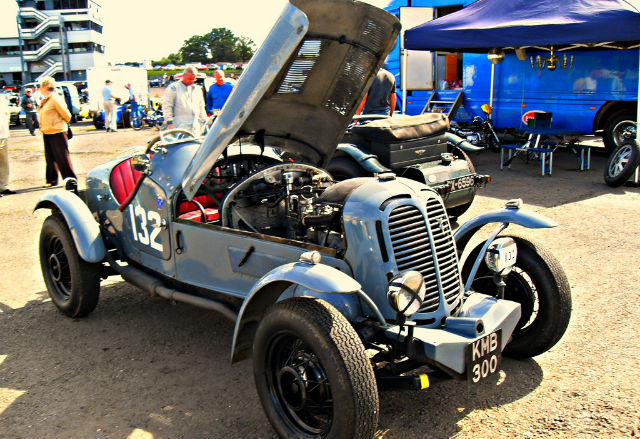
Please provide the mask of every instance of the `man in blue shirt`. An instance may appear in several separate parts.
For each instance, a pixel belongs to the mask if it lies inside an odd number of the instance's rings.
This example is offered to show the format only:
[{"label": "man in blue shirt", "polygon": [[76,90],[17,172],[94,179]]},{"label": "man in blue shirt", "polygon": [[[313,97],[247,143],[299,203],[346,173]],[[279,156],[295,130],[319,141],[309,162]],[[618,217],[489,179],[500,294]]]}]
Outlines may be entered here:
[{"label": "man in blue shirt", "polygon": [[208,92],[206,102],[206,110],[208,115],[212,115],[217,110],[221,110],[232,91],[233,87],[232,83],[225,81],[225,76],[223,70],[216,70],[214,74],[215,80],[214,84],[211,85]]}]

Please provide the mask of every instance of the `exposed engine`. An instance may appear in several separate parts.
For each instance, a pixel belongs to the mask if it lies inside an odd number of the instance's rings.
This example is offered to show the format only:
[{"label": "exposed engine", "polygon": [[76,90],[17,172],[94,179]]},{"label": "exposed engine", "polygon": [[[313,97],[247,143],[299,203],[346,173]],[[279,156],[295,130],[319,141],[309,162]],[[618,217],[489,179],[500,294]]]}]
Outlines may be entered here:
[{"label": "exposed engine", "polygon": [[309,165],[297,163],[280,163],[263,169],[249,176],[236,185],[229,191],[224,199],[221,212],[221,224],[226,227],[312,243],[340,250],[344,249],[341,220],[342,203],[331,198],[326,200],[321,196],[328,188],[335,185],[330,175],[321,169]]}]

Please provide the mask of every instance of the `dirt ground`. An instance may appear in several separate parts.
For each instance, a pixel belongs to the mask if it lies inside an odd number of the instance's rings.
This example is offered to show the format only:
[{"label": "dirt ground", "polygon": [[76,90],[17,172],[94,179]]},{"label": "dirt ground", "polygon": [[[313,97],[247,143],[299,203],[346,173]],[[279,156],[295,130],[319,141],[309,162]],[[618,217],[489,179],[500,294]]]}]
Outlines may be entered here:
[{"label": "dirt ground", "polygon": [[[33,137],[24,129],[12,129],[10,141],[11,187],[20,193],[0,198],[0,240],[2,247],[0,290],[0,437],[31,438],[232,438],[275,437],[256,395],[250,361],[230,366],[229,357],[233,325],[215,313],[154,298],[115,277],[103,283],[99,305],[93,314],[81,320],[65,319],[49,301],[40,271],[37,247],[39,231],[47,211],[32,212],[38,198],[46,192],[41,136]],[[511,170],[499,171],[497,154],[488,152],[472,157],[479,172],[491,174],[494,180],[480,192],[470,211],[459,219],[461,223],[479,213],[502,206],[507,199],[521,197],[528,208],[557,220],[559,228],[533,231],[512,229],[537,239],[559,259],[572,286],[573,313],[567,334],[551,351],[527,361],[503,360],[501,379],[475,387],[459,382],[444,382],[422,392],[381,392],[379,435],[388,438],[429,438],[640,437],[640,376],[638,340],[640,336],[639,273],[637,261],[640,245],[640,188],[608,188],[601,178],[606,156],[594,153],[591,171],[578,172],[576,158],[567,151],[556,152],[553,176],[541,177],[535,163],[514,162]],[[75,138],[71,140],[71,157],[83,185],[85,174],[94,166],[153,136],[155,132],[123,130],[108,135],[85,122],[75,125]]]}]

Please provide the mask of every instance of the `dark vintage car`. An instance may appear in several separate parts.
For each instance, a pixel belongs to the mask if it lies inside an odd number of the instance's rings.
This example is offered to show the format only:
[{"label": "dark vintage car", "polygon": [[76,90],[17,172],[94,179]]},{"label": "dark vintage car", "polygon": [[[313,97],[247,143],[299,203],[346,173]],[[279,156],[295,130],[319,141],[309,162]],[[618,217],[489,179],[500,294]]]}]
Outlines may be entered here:
[{"label": "dark vintage car", "polygon": [[[112,160],[88,172],[85,191],[48,191],[37,203],[36,209],[52,209],[41,230],[39,246],[42,273],[53,304],[64,314],[75,319],[91,313],[98,303],[101,279],[117,274],[150,294],[218,311],[235,324],[230,356],[232,363],[252,357],[256,389],[270,422],[280,437],[372,438],[378,429],[378,389],[425,389],[446,378],[467,380],[471,386],[499,372],[502,354],[524,359],[544,353],[560,340],[570,319],[571,301],[568,281],[558,262],[547,251],[527,239],[502,233],[512,223],[531,228],[555,227],[554,221],[523,209],[518,200],[467,221],[453,234],[439,192],[424,184],[389,173],[337,182],[324,170],[377,72],[396,40],[401,26],[395,17],[373,6],[349,0],[291,0],[245,71],[224,108],[204,138],[164,136],[150,146]],[[495,223],[490,238],[469,251],[465,261],[459,259],[469,240],[483,225]]]}]

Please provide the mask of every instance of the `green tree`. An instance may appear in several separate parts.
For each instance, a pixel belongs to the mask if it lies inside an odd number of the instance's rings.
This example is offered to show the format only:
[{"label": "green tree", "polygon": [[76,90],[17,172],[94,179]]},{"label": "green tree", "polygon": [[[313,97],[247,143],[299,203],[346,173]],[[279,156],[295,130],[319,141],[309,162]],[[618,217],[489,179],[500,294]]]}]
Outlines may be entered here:
[{"label": "green tree", "polygon": [[183,63],[194,63],[207,62],[208,46],[206,37],[198,35],[195,35],[185,41],[179,52]]},{"label": "green tree", "polygon": [[245,37],[239,37],[237,39],[235,51],[236,59],[232,60],[235,61],[245,62],[249,61],[255,52],[256,46],[252,39]]},{"label": "green tree", "polygon": [[207,34],[205,36],[210,53],[212,61],[216,62],[227,61],[235,61],[236,53],[235,53],[237,37],[229,29],[223,28],[215,28]]}]

